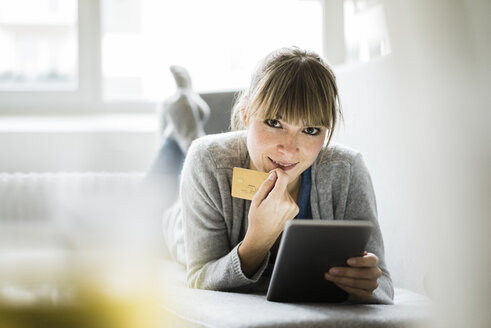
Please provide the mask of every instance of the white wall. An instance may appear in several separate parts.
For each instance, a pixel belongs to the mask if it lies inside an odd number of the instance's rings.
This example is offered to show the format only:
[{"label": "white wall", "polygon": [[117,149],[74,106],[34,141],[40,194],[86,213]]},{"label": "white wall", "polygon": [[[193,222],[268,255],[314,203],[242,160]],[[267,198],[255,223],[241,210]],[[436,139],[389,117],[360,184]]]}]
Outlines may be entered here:
[{"label": "white wall", "polygon": [[114,172],[145,171],[149,166],[155,155],[157,145],[156,130],[157,124],[154,115],[108,115],[52,117],[45,116],[33,117],[0,117],[0,172],[46,172],[69,171],[110,171]]},{"label": "white wall", "polygon": [[[155,156],[158,147],[157,130],[158,121],[156,113],[148,112],[144,114],[106,114],[53,116],[46,115],[32,116],[0,116],[0,172],[108,171],[118,172],[137,171],[144,171],[148,169]],[[211,110],[209,119],[204,129],[208,134],[226,131],[229,127],[230,110],[235,96],[235,92],[216,92],[212,93],[202,93],[201,97],[209,104]]]},{"label": "white wall", "polygon": [[1,172],[19,172],[96,171],[122,172],[135,171],[145,171],[149,166],[155,151],[154,145],[155,133],[121,132],[101,132],[97,133],[77,132],[22,132],[14,133],[0,133],[1,164],[0,164]]},{"label": "white wall", "polygon": [[390,240],[386,247],[396,286],[422,290],[425,275],[433,293],[437,295],[445,315],[440,318],[449,326],[485,326],[491,322],[485,306],[490,290],[491,263],[490,222],[491,135],[489,131],[491,108],[491,1],[403,0],[385,1],[386,14],[393,52],[391,56],[354,67],[342,67],[336,70],[346,117],[345,128],[339,134],[338,140],[362,151],[372,174],[377,194],[380,220],[386,240]]}]

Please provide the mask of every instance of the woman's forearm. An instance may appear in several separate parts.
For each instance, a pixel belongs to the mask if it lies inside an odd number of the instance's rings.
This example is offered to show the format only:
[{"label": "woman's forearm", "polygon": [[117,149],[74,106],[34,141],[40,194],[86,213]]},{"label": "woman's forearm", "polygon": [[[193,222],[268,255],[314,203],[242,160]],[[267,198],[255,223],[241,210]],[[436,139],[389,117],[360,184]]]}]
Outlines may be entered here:
[{"label": "woman's forearm", "polygon": [[269,250],[269,246],[260,246],[256,243],[253,242],[248,239],[247,234],[242,243],[238,249],[238,253],[241,263],[241,268],[246,277],[250,278],[256,273],[259,268],[266,257]]}]

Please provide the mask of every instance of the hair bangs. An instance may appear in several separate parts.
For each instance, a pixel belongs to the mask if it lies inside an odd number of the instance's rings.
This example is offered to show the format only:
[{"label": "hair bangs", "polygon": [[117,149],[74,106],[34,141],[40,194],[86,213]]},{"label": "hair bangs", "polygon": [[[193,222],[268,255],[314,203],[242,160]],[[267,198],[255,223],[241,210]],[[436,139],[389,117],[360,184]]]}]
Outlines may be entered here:
[{"label": "hair bangs", "polygon": [[252,104],[254,114],[264,119],[271,118],[277,118],[289,123],[310,126],[323,126],[331,129],[334,117],[331,113],[336,113],[336,105],[332,103],[332,99],[336,99],[332,95],[336,93],[330,86],[324,86],[322,82],[323,78],[315,75],[316,71],[311,69],[299,69],[298,61],[288,69],[280,70],[276,70],[276,74],[272,74],[258,85],[256,92],[256,96]]}]

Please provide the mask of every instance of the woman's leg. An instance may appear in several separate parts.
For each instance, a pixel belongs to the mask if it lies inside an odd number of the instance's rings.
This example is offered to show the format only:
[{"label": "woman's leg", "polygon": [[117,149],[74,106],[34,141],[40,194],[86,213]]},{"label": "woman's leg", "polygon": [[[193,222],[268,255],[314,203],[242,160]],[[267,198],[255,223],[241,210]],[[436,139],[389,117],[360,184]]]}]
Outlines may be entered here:
[{"label": "woman's leg", "polygon": [[179,190],[180,175],[185,156],[174,139],[170,138],[165,138],[162,143],[156,156],[145,177],[145,183],[147,186],[155,196],[158,208],[157,209],[160,213],[164,210],[168,208],[178,200]]},{"label": "woman's leg", "polygon": [[182,235],[180,217],[176,211],[171,209],[178,206],[180,175],[185,156],[174,139],[170,138],[164,138],[157,154],[144,179],[144,185],[146,192],[147,203],[151,207],[150,211],[152,219],[156,223],[156,227],[162,227],[163,231],[163,244],[164,256],[180,261],[183,256],[180,244],[182,244]]}]

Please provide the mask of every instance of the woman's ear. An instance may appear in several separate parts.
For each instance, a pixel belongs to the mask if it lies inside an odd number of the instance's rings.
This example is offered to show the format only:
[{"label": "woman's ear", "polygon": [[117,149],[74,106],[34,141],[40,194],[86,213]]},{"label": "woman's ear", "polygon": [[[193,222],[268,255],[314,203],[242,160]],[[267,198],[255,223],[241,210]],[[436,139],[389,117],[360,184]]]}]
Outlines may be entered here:
[{"label": "woman's ear", "polygon": [[243,126],[246,128],[248,127],[248,121],[249,119],[247,113],[247,109],[244,107],[243,107],[240,109],[241,113],[241,118]]}]

